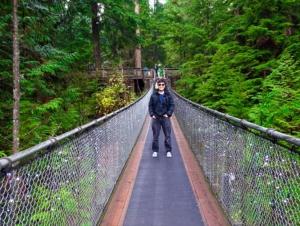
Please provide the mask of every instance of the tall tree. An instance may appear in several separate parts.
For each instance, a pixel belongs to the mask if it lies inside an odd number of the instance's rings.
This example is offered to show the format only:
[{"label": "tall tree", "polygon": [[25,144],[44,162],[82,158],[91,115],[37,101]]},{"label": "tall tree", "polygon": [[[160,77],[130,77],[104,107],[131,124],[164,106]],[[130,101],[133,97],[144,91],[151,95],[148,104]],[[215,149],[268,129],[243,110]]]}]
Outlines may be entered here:
[{"label": "tall tree", "polygon": [[[99,30],[100,37],[93,39],[100,42],[101,61],[112,67],[124,62],[132,62],[129,66],[134,68],[134,48],[143,40],[136,35],[137,23],[141,28],[144,24],[134,10],[134,0],[101,0],[98,5],[94,3],[95,9],[93,17],[91,7],[91,1],[83,0],[65,0],[61,1],[45,0],[23,0],[13,5],[13,0],[2,0],[0,6],[0,65],[1,70],[0,81],[0,156],[12,155],[13,123],[19,121],[19,150],[33,146],[46,139],[55,136],[71,129],[95,116],[92,93],[104,87],[89,80],[84,80],[80,72],[86,72],[88,63],[94,62],[94,47],[91,24],[92,18],[99,18],[95,22]],[[18,56],[19,52],[19,73],[23,78],[14,80],[20,82],[19,88],[22,95],[19,99],[13,97],[12,90],[16,91],[13,81],[13,76],[18,74],[18,68],[13,68],[14,62],[14,56]],[[13,6],[18,6],[18,26],[14,26],[19,30],[13,29]],[[12,30],[19,35],[19,51],[14,50]],[[13,117],[13,105],[20,100],[19,116]],[[145,4],[146,0],[139,0]]]},{"label": "tall tree", "polygon": [[19,149],[19,142],[20,120],[20,86],[19,59],[20,54],[19,49],[19,44],[18,23],[18,0],[13,0],[13,154],[17,153]]},{"label": "tall tree", "polygon": [[144,65],[153,65],[153,67],[155,63],[162,63],[165,67],[166,57],[165,50],[163,46],[165,34],[164,26],[173,26],[165,20],[164,11],[164,5],[155,0],[153,8],[149,6],[148,1],[147,4],[142,2],[141,13],[141,17],[146,19],[144,20],[145,24],[141,28],[141,36],[143,40],[142,45],[142,57]]},{"label": "tall tree", "polygon": [[[141,63],[141,46],[139,43],[135,48],[135,68],[142,68]],[[139,1],[137,0],[135,0],[135,12],[139,17],[140,12],[140,8]],[[139,38],[140,34],[140,28],[138,24],[136,31],[136,34]]]},{"label": "tall tree", "polygon": [[92,19],[92,38],[94,46],[94,59],[95,67],[100,69],[101,63],[100,45],[100,41],[99,36],[100,38],[99,31],[100,33],[99,26],[99,20],[98,13],[99,11],[97,2],[93,2],[91,3]]}]

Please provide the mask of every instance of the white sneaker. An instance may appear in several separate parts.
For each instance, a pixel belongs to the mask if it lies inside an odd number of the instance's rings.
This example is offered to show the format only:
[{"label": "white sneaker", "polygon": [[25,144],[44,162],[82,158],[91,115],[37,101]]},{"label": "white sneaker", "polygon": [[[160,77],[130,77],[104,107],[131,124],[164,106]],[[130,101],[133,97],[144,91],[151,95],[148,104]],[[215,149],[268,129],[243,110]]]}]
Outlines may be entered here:
[{"label": "white sneaker", "polygon": [[158,152],[153,152],[152,157],[157,157],[158,156]]},{"label": "white sneaker", "polygon": [[170,157],[168,158],[172,157],[172,156],[171,152],[167,152],[167,157]]}]

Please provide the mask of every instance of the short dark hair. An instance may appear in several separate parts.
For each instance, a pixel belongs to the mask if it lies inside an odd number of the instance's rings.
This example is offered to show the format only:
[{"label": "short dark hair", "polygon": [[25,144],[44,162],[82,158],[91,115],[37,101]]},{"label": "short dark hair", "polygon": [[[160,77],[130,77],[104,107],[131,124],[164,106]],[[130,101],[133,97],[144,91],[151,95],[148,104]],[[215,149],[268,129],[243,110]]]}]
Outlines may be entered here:
[{"label": "short dark hair", "polygon": [[157,80],[157,83],[162,83],[166,84],[165,80],[161,78]]}]

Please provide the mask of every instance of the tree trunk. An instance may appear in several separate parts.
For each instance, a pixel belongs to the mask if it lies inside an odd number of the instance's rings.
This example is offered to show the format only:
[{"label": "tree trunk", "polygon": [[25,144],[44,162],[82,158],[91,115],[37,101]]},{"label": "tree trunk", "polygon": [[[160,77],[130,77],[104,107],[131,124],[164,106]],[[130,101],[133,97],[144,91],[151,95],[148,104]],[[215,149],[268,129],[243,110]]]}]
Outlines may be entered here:
[{"label": "tree trunk", "polygon": [[20,68],[19,61],[19,45],[18,24],[18,14],[17,16],[18,8],[18,0],[13,0],[13,154],[17,153],[19,149],[19,138],[20,124],[19,120],[20,116],[20,83],[19,66]]},{"label": "tree trunk", "polygon": [[154,9],[153,7],[154,12],[156,12],[156,8],[158,1],[159,0],[154,0]]},{"label": "tree trunk", "polygon": [[[135,68],[139,68],[143,67],[141,65],[141,46],[140,44],[135,47]],[[135,0],[135,13],[139,15],[140,13],[140,6],[138,0]],[[136,35],[139,36],[140,36],[140,30],[139,26],[136,30]]]},{"label": "tree trunk", "polygon": [[92,39],[94,46],[94,52],[95,68],[100,68],[101,64],[100,46],[99,31],[99,27],[98,14],[97,16],[98,10],[98,5],[96,2],[92,2],[91,5],[91,9],[93,17],[92,18]]}]

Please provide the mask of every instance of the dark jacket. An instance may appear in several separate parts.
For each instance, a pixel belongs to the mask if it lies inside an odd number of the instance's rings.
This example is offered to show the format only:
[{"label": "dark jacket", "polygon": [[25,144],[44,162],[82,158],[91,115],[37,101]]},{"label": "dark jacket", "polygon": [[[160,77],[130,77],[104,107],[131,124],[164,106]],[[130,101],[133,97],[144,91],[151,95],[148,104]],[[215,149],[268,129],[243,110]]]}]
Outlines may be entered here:
[{"label": "dark jacket", "polygon": [[163,98],[163,103],[160,102],[159,95],[160,95],[157,90],[151,95],[149,103],[149,113],[152,118],[153,115],[158,118],[164,116],[162,115],[166,114],[169,116],[167,117],[171,117],[174,111],[175,106],[173,98],[170,93],[166,90],[164,91]]}]

